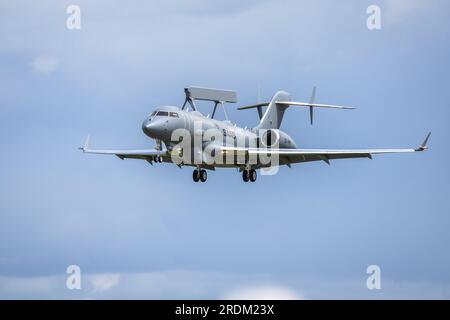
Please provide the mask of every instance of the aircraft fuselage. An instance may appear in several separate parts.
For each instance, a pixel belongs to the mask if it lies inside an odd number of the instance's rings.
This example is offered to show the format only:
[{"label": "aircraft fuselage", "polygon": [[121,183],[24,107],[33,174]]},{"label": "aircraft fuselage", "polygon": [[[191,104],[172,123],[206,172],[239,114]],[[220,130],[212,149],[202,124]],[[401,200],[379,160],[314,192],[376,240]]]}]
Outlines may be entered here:
[{"label": "aircraft fuselage", "polygon": [[[284,132],[278,129],[260,130],[243,128],[233,125],[230,121],[211,119],[202,115],[199,111],[193,111],[189,112],[173,106],[164,106],[157,109],[145,119],[142,125],[143,132],[149,137],[163,142],[169,151],[174,150],[180,142],[179,135],[185,133],[190,140],[191,152],[193,158],[195,154],[203,153],[202,159],[206,159],[205,152],[212,153],[206,149],[214,150],[214,146],[221,147],[226,146],[231,147],[256,148],[260,146],[265,147],[271,147],[276,145],[278,148],[293,149],[297,147],[293,139]],[[214,167],[226,167],[244,165],[235,162],[224,161],[224,163],[215,163]],[[184,163],[184,165],[191,165],[195,166],[207,164],[202,161],[202,163]],[[162,160],[168,162],[173,162],[167,157]],[[261,167],[261,163],[254,166]]]}]

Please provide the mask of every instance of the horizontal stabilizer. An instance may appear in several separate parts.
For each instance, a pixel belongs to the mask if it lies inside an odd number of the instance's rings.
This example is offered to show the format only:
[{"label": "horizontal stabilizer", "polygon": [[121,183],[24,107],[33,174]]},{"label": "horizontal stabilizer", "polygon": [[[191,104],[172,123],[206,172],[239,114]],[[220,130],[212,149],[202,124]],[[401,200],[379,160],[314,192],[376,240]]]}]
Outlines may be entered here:
[{"label": "horizontal stabilizer", "polygon": [[308,103],[304,102],[284,101],[277,101],[276,103],[280,105],[293,106],[315,107],[326,108],[345,109],[356,109],[356,108],[348,106],[331,105],[323,104]]},{"label": "horizontal stabilizer", "polygon": [[265,103],[260,103],[252,105],[251,105],[240,107],[236,110],[242,110],[256,108],[268,106],[271,103],[269,102],[263,102]]},{"label": "horizontal stabilizer", "polygon": [[[321,108],[344,109],[355,109],[354,107],[337,105],[321,104],[314,103],[315,98],[316,94],[316,87],[314,87],[311,95],[310,102],[302,102],[290,101],[290,95],[285,95],[288,93],[277,92],[271,102],[266,102],[250,105],[239,107],[238,110],[244,110],[248,109],[257,108],[259,113],[261,115],[261,108],[267,106],[270,108],[271,103],[274,103],[275,110],[277,110],[277,117],[277,121],[274,122],[274,119],[271,119],[273,123],[278,123],[277,128],[281,123],[282,114],[285,109],[291,106],[296,106],[305,107],[309,108],[310,118],[311,125],[313,122],[313,112],[314,108]],[[280,94],[284,94],[284,96],[280,96]],[[271,118],[275,118],[272,114]],[[260,116],[260,120],[262,117]]]}]

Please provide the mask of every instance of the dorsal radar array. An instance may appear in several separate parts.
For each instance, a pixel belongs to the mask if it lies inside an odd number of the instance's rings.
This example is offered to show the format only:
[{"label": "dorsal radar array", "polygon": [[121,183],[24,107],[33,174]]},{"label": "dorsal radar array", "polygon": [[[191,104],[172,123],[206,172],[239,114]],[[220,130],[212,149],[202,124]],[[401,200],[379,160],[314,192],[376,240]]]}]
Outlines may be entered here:
[{"label": "dorsal radar array", "polygon": [[187,102],[191,106],[194,111],[197,111],[197,108],[195,104],[195,100],[205,101],[209,101],[214,102],[214,106],[211,118],[212,119],[214,118],[218,105],[220,104],[222,108],[225,115],[226,121],[228,118],[224,105],[226,103],[237,103],[237,94],[235,91],[219,89],[199,87],[190,86],[190,87],[183,88],[186,96],[185,101],[182,107],[182,111],[185,109]]}]

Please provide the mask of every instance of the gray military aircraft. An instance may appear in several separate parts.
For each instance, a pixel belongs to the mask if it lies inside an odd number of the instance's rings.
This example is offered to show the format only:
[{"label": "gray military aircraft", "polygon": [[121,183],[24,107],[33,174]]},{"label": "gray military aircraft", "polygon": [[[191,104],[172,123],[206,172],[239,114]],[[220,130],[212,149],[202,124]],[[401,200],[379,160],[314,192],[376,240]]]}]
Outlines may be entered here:
[{"label": "gray military aircraft", "polygon": [[[143,121],[142,128],[145,134],[156,141],[156,147],[152,149],[119,150],[91,149],[89,135],[81,150],[86,153],[115,155],[121,159],[129,158],[147,160],[150,164],[163,162],[174,163],[178,166],[194,166],[193,177],[194,182],[207,180],[207,170],[215,170],[215,168],[236,168],[242,172],[243,182],[256,181],[257,175],[256,170],[277,167],[284,164],[290,168],[292,164],[313,161],[323,161],[330,165],[330,160],[353,158],[371,158],[376,154],[417,152],[427,150],[427,142],[431,133],[429,133],[419,147],[407,149],[299,149],[292,138],[280,129],[285,110],[291,106],[308,107],[312,125],[314,108],[355,109],[351,107],[314,103],[315,87],[309,102],[299,102],[291,101],[291,95],[284,91],[277,91],[270,102],[263,102],[238,108],[240,110],[257,109],[260,120],[258,126],[250,129],[237,127],[228,120],[224,103],[237,103],[237,96],[235,91],[193,87],[189,87],[185,89],[186,98],[182,107],[166,106],[158,108]],[[212,116],[205,116],[197,110],[195,100],[214,102]],[[218,105],[222,107],[226,120],[214,119]]]}]

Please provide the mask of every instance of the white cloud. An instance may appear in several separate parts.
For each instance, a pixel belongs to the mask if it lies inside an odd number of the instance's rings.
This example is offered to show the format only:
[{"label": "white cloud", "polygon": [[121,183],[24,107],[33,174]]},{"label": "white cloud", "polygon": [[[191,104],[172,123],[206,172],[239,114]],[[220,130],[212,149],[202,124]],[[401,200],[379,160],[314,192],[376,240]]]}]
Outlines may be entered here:
[{"label": "white cloud", "polygon": [[99,275],[94,275],[90,280],[93,287],[92,293],[99,293],[107,291],[116,286],[119,284],[120,276],[120,274],[97,274]]},{"label": "white cloud", "polygon": [[256,286],[254,287],[247,287],[238,289],[231,292],[226,295],[224,299],[231,300],[298,300],[305,299],[301,295],[294,290],[286,287],[276,286]]},{"label": "white cloud", "polygon": [[[82,290],[70,290],[66,288],[66,274],[30,277],[0,276],[0,299],[229,299],[248,300],[253,299],[272,300],[325,299],[449,299],[450,284],[446,283],[411,281],[395,281],[391,279],[383,279],[382,290],[368,290],[365,285],[365,279],[327,280],[305,276],[303,280],[291,277],[280,279],[268,279],[263,275],[230,274],[213,272],[201,272],[181,270],[169,270],[154,272],[111,274],[82,274]],[[289,282],[289,286],[283,285]]]},{"label": "white cloud", "polygon": [[48,75],[55,71],[58,65],[59,65],[59,61],[54,57],[46,56],[38,56],[33,60],[32,65],[33,70],[37,73]]}]

